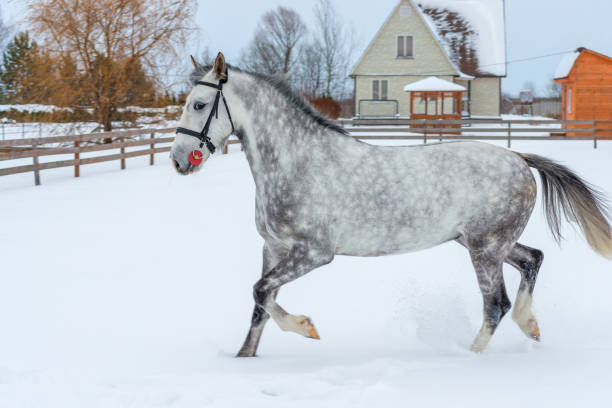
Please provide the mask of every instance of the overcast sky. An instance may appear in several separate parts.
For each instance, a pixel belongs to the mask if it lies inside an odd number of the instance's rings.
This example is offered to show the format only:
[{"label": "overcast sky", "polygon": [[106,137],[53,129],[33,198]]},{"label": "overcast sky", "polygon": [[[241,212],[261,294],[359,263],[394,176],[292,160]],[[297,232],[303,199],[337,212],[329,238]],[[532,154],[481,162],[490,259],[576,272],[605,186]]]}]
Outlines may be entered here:
[{"label": "overcast sky", "polygon": [[[583,46],[612,56],[611,24],[612,0],[506,0],[506,21],[508,61],[567,51]],[[206,45],[213,51],[222,50],[229,62],[237,61],[240,51],[249,41],[259,19],[264,12],[279,5],[291,7],[299,13],[308,25],[312,25],[312,10],[315,0],[200,0],[195,19],[200,31],[199,36],[187,47],[187,51],[199,55]],[[346,21],[354,26],[359,40],[358,57],[372,38],[398,0],[333,0],[338,10]],[[504,91],[513,94],[518,93],[526,81],[533,81],[539,89],[545,89],[562,56],[554,56],[538,60],[509,64],[507,77],[502,82]],[[18,21],[23,15],[23,1],[11,0],[0,0],[1,6],[5,19],[21,27]]]}]

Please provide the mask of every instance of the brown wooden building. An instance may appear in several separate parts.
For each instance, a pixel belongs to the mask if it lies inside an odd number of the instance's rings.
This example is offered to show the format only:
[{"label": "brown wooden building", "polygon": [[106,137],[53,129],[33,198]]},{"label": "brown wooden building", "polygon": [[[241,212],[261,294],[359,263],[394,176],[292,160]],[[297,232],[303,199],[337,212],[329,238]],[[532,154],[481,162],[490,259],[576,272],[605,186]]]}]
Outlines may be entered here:
[{"label": "brown wooden building", "polygon": [[566,56],[561,62],[555,75],[555,82],[561,84],[562,90],[561,119],[565,120],[612,121],[612,58],[585,48],[579,48],[573,53]]}]

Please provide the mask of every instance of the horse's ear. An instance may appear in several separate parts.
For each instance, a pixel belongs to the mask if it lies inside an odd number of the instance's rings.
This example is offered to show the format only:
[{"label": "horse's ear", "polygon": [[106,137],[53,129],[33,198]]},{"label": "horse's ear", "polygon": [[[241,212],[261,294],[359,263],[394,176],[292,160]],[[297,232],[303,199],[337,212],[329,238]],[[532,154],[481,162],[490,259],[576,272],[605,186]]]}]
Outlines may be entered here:
[{"label": "horse's ear", "polygon": [[200,68],[201,65],[198,63],[192,55],[190,55],[190,58],[193,65],[196,70]]},{"label": "horse's ear", "polygon": [[217,77],[217,79],[222,80],[227,80],[228,75],[227,72],[227,67],[224,56],[221,52],[219,52],[216,58],[214,66],[214,71]]}]

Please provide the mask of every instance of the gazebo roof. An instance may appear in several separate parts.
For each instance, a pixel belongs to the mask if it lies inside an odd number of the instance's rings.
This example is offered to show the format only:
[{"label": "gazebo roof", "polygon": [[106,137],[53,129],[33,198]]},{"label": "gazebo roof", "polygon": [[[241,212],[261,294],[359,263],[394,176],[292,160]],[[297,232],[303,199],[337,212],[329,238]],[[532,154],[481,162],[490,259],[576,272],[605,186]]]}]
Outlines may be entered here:
[{"label": "gazebo roof", "polygon": [[468,90],[464,87],[455,83],[432,76],[422,80],[409,84],[404,87],[404,91],[410,92],[413,91],[432,91],[436,92],[445,91],[466,91]]}]

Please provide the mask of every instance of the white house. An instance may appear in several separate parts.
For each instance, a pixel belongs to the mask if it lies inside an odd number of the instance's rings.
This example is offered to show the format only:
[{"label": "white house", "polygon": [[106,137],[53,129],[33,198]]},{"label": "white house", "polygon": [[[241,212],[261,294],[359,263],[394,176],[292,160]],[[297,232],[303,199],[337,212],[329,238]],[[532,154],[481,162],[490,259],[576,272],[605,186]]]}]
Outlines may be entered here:
[{"label": "white house", "polygon": [[506,76],[505,20],[504,0],[400,0],[357,62],[351,74],[355,84],[355,111],[359,117],[392,116],[411,117],[410,92],[403,89],[408,85],[432,76],[458,84],[464,88],[461,112],[464,117],[499,117],[501,112],[501,79]]}]

